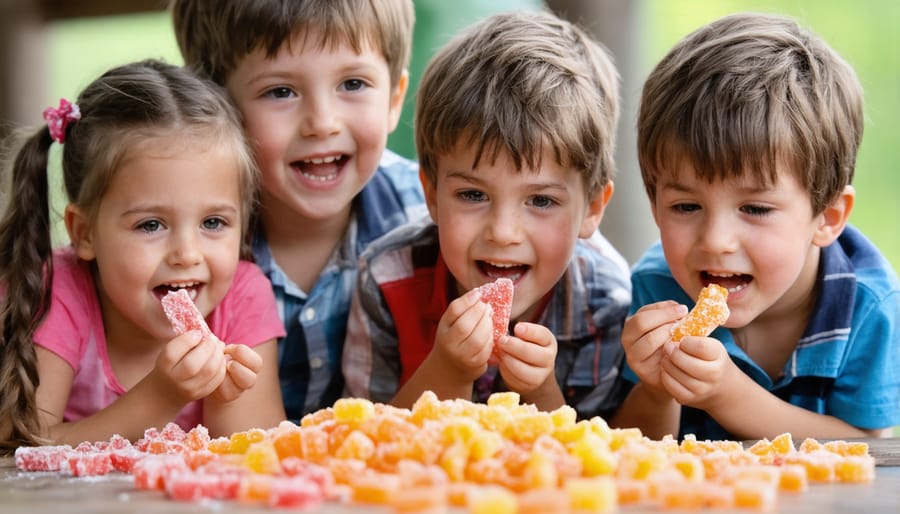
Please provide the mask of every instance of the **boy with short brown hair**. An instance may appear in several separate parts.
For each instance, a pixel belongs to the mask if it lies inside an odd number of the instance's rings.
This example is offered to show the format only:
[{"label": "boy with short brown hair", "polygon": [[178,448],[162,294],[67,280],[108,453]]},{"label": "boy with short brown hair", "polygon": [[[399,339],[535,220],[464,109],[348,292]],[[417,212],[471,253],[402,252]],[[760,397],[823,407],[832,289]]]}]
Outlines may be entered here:
[{"label": "boy with short brown hair", "polygon": [[255,258],[272,283],[288,336],[279,341],[279,372],[288,419],[297,420],[305,414],[332,405],[344,389],[340,366],[351,294],[356,280],[358,255],[374,239],[424,212],[416,164],[385,149],[388,134],[397,126],[407,86],[414,13],[411,0],[222,0],[174,0],[171,6],[176,35],[187,65],[225,86],[243,116],[245,128],[261,170],[261,192],[253,244]]}]

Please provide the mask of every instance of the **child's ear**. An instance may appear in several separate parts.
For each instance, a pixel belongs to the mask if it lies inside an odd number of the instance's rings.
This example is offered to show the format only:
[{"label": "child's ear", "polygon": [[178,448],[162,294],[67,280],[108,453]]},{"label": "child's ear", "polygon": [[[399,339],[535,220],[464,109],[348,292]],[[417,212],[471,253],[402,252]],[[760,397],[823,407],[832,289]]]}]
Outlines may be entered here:
[{"label": "child's ear", "polygon": [[65,226],[72,245],[78,257],[84,260],[89,261],[95,259],[95,253],[93,248],[90,221],[83,211],[72,204],[70,204],[65,208],[64,217]]},{"label": "child's ear", "polygon": [[429,180],[424,171],[420,168],[419,175],[420,182],[423,188],[426,206],[433,221],[437,223],[436,188],[436,186]]},{"label": "child's ear", "polygon": [[583,239],[591,237],[598,228],[602,219],[605,209],[614,192],[614,183],[611,181],[606,184],[589,199],[588,209],[582,222],[579,237]]},{"label": "child's ear", "polygon": [[847,185],[838,197],[830,204],[825,209],[819,216],[818,226],[813,238],[813,243],[820,247],[826,247],[839,237],[843,230],[847,222],[853,207],[855,199],[855,190],[852,185]]},{"label": "child's ear", "polygon": [[388,120],[388,126],[389,132],[393,132],[396,128],[399,122],[405,97],[409,83],[409,75],[408,70],[404,69],[391,95],[389,107]]}]

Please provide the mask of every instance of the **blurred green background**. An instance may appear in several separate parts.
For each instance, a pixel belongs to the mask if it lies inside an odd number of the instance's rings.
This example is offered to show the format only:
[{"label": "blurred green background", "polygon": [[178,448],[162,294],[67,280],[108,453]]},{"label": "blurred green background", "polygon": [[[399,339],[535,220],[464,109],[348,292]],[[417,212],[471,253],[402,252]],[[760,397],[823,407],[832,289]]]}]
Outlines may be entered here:
[{"label": "blurred green background", "polygon": [[[779,0],[646,0],[641,3],[642,28],[638,77],[644,77],[674,42],[707,21],[732,12],[750,10],[781,13],[793,16],[824,38],[856,68],[866,92],[866,125],[854,182],[857,190],[857,203],[850,219],[882,249],[895,269],[900,269],[900,236],[895,224],[900,218],[900,175],[893,169],[900,164],[900,32],[900,3],[893,0],[864,0],[850,3],[844,0],[795,1]],[[158,57],[176,63],[181,62],[167,13],[155,13],[55,22],[49,29],[49,104],[61,96],[72,98],[92,79],[113,65],[147,57]],[[417,2],[417,30],[411,71],[414,84],[431,53],[460,27],[493,10],[540,6],[537,0],[462,0],[458,2]],[[412,157],[411,117],[414,94],[408,94],[402,125],[389,141],[390,148]],[[624,84],[625,88],[637,91],[641,84]],[[646,209],[646,203],[634,207]]]}]

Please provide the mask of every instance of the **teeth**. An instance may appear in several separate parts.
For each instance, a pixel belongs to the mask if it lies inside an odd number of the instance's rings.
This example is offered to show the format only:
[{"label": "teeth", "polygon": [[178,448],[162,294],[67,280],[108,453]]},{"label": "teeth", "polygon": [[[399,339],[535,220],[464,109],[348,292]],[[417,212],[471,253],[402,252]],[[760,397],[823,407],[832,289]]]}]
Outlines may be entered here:
[{"label": "teeth", "polygon": [[171,289],[175,289],[188,288],[196,286],[200,284],[200,282],[178,282],[174,283],[168,283],[164,285]]},{"label": "teeth", "polygon": [[328,181],[333,180],[339,175],[337,174],[323,175],[316,175],[310,174],[303,172],[301,172],[303,176],[311,180],[315,181],[324,182]]},{"label": "teeth", "polygon": [[728,292],[731,293],[735,293],[742,290],[746,288],[748,286],[745,284],[739,284],[739,285],[729,288],[728,287]]},{"label": "teeth", "polygon": [[333,162],[339,158],[339,156],[327,156],[329,157],[315,158],[307,159],[303,160],[304,163],[311,164],[325,164]]},{"label": "teeth", "polygon": [[517,264],[503,263],[497,263],[489,261],[484,261],[488,264],[493,267],[502,268],[513,268],[518,266]]},{"label": "teeth", "polygon": [[730,273],[721,273],[707,272],[708,275],[719,278],[730,278],[735,276],[738,274]]}]

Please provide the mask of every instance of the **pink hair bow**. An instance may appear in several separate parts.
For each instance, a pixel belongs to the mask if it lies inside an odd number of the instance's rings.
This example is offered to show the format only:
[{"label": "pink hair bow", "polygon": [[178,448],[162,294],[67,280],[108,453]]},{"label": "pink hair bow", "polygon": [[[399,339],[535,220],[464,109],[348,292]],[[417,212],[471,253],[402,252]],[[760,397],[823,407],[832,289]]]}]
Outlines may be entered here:
[{"label": "pink hair bow", "polygon": [[70,123],[80,119],[81,115],[80,110],[77,104],[72,103],[61,97],[58,108],[49,107],[43,111],[43,118],[47,123],[51,138],[61,144],[65,142],[66,131],[67,127]]}]

